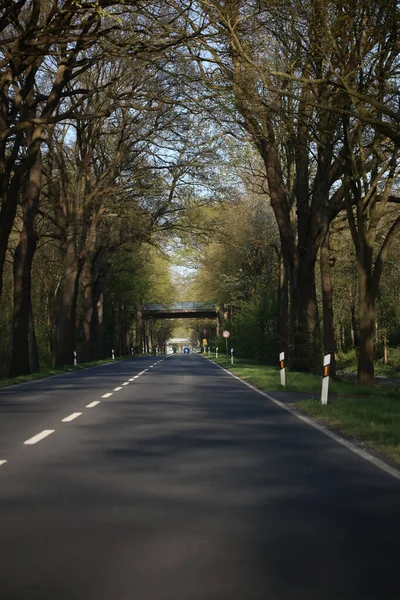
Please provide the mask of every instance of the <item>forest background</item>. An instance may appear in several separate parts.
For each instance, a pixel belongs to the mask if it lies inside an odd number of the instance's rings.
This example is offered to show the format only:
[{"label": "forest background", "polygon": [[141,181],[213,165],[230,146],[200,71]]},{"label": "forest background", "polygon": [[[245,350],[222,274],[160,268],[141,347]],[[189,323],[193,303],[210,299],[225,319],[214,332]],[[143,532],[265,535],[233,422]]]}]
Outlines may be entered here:
[{"label": "forest background", "polygon": [[[237,354],[275,364],[279,352],[284,350],[294,370],[319,372],[324,351],[336,358],[352,352],[357,361],[359,383],[373,384],[376,360],[400,366],[399,289],[400,214],[399,171],[400,114],[399,89],[398,6],[395,1],[259,0],[167,0],[163,1],[1,0],[0,11],[0,377],[23,375],[47,366],[73,365],[75,351],[80,363],[117,354],[141,353],[146,337],[152,347],[162,347],[176,325],[163,321],[148,322],[142,319],[142,306],[148,302],[167,303],[179,299],[212,301],[220,307],[221,326],[230,329]],[[194,338],[200,339],[206,329],[211,344],[222,346],[215,323],[191,323]],[[171,275],[171,262],[191,269],[186,282]]]}]

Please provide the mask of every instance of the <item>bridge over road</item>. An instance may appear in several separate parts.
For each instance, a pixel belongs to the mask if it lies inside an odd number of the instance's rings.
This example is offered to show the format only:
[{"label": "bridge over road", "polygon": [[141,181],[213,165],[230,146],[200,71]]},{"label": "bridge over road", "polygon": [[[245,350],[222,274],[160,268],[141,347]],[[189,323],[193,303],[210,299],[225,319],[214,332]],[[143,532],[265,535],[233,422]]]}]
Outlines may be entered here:
[{"label": "bridge over road", "polygon": [[181,303],[165,304],[147,304],[142,307],[142,317],[146,319],[180,319],[184,318],[189,319],[215,319],[218,315],[219,308],[214,302],[179,302]]}]

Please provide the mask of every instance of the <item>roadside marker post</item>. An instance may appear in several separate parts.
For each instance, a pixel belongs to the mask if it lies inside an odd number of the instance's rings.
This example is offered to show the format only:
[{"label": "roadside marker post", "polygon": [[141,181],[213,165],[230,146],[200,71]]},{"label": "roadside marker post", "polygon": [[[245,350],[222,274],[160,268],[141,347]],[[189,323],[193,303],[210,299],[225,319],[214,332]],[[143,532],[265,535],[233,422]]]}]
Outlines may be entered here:
[{"label": "roadside marker post", "polygon": [[114,349],[112,349],[112,354],[111,352],[112,356],[112,360],[116,359],[115,358],[114,351]]},{"label": "roadside marker post", "polygon": [[131,354],[133,357],[133,347],[131,347]]},{"label": "roadside marker post", "polygon": [[331,360],[331,354],[324,355],[323,372],[322,384],[321,399],[321,405],[328,405],[328,399],[329,377],[329,368]]},{"label": "roadside marker post", "polygon": [[280,376],[280,382],[281,386],[285,387],[286,385],[285,372],[285,353],[283,352],[281,352],[279,356]]},{"label": "roadside marker post", "polygon": [[77,354],[75,350],[73,354],[74,358],[74,366],[77,366]]},{"label": "roadside marker post", "polygon": [[231,348],[231,365],[235,364],[234,363],[234,350],[235,349]]},{"label": "roadside marker post", "polygon": [[210,355],[210,347],[208,347],[208,355]]},{"label": "roadside marker post", "polygon": [[218,346],[216,349],[216,358],[218,358]]}]

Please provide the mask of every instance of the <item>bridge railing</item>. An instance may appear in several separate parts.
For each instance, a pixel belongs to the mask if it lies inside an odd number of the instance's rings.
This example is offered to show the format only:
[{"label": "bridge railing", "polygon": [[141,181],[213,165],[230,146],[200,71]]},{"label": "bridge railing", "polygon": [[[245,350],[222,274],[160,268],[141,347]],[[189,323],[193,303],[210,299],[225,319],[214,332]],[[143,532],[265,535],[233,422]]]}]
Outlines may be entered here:
[{"label": "bridge railing", "polygon": [[211,302],[181,302],[179,303],[165,304],[161,304],[153,303],[144,305],[141,309],[145,312],[196,312],[213,311],[217,312],[218,308],[216,304]]}]

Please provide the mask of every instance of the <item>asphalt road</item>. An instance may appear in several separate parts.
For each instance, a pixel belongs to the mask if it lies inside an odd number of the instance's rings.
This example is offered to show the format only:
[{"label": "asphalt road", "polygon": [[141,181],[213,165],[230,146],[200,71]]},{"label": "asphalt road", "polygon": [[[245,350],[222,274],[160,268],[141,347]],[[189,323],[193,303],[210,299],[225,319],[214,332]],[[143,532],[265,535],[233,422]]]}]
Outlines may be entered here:
[{"label": "asphalt road", "polygon": [[127,361],[0,391],[0,461],[7,460],[0,468],[0,600],[234,600],[398,600],[400,596],[400,482],[253,391],[200,356],[155,357]]}]

